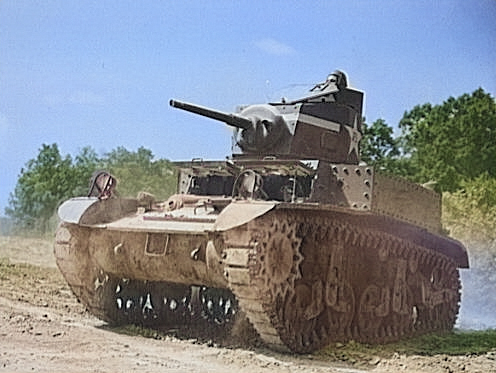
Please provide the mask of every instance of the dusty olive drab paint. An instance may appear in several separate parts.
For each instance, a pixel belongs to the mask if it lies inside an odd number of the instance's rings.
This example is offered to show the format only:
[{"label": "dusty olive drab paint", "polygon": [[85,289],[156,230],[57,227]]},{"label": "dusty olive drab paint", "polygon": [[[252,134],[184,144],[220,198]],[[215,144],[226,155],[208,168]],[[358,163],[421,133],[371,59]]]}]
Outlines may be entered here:
[{"label": "dusty olive drab paint", "polygon": [[117,182],[106,172],[96,173],[89,195],[64,202],[58,210],[62,222],[56,234],[55,251],[58,266],[77,297],[93,314],[111,323],[135,323],[150,326],[186,326],[216,334],[228,334],[240,317],[247,317],[264,342],[271,347],[303,353],[314,351],[333,342],[354,340],[370,343],[382,343],[428,332],[450,330],[455,323],[460,301],[459,267],[468,267],[468,255],[462,244],[446,236],[440,224],[441,201],[438,194],[417,184],[382,174],[360,162],[359,144],[361,139],[363,93],[348,87],[345,73],[336,70],[299,100],[241,107],[236,113],[227,113],[171,99],[170,106],[223,122],[233,127],[233,154],[227,160],[174,162],[178,171],[177,192],[166,201],[156,201],[152,195],[143,192],[135,199],[119,199],[115,190]]}]

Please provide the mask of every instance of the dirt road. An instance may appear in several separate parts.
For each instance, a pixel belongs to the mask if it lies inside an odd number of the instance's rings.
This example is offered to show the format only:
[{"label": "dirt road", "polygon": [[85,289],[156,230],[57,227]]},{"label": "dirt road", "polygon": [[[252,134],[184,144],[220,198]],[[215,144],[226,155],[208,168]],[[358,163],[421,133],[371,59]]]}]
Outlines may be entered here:
[{"label": "dirt road", "polygon": [[65,315],[50,308],[44,308],[0,298],[0,314],[1,320],[0,335],[3,339],[0,343],[1,361],[0,371],[93,372],[139,371],[144,372],[225,372],[271,372],[276,371],[299,372],[307,371],[320,372],[337,372],[350,371],[305,359],[296,359],[267,353],[242,350],[210,347],[173,338],[162,340],[120,334],[107,330],[97,321],[89,317],[78,315]]},{"label": "dirt road", "polygon": [[56,268],[53,257],[51,243],[47,241],[0,237],[0,274],[0,372],[109,372],[124,371],[155,372],[268,372],[398,372],[496,372],[496,351],[480,356],[446,356],[442,355],[430,357],[396,355],[390,358],[376,358],[361,362],[349,362],[330,361],[317,355],[311,356],[299,356],[278,353],[262,348],[254,348],[237,344],[220,347],[212,343],[201,343],[193,339],[181,339],[168,335],[158,334],[150,338],[135,334],[129,335],[110,328],[87,313],[75,299]]}]

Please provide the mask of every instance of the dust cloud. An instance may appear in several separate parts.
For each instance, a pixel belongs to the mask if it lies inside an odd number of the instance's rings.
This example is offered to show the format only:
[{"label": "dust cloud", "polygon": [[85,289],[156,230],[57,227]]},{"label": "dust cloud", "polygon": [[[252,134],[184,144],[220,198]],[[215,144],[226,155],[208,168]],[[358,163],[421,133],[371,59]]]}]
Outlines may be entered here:
[{"label": "dust cloud", "polygon": [[457,322],[456,327],[460,329],[478,330],[491,329],[496,329],[496,240],[484,243],[478,242],[465,243],[469,253],[470,269],[460,269],[460,274],[462,285],[461,305]]}]

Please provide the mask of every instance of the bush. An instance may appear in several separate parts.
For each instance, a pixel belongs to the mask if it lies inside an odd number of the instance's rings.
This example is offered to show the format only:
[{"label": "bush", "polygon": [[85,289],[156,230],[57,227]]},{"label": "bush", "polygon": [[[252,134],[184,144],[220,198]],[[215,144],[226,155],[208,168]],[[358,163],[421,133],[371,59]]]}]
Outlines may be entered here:
[{"label": "bush", "polygon": [[496,239],[496,178],[490,177],[486,173],[470,181],[463,181],[461,189],[455,192],[443,194],[443,222],[453,236],[465,239],[480,241],[491,241]]}]

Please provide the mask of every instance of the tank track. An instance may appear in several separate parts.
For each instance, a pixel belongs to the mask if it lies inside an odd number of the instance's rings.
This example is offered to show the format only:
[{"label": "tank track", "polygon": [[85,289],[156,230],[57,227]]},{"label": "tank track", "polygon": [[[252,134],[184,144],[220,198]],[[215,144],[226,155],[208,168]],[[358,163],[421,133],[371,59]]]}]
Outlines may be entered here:
[{"label": "tank track", "polygon": [[382,343],[429,332],[451,330],[455,322],[460,300],[460,283],[457,267],[453,260],[432,250],[392,235],[370,228],[362,227],[347,214],[337,215],[331,212],[301,211],[278,209],[238,228],[225,232],[223,237],[225,248],[223,256],[230,288],[237,297],[240,307],[244,311],[264,342],[273,348],[303,353],[314,351],[331,343],[353,340],[366,343]]},{"label": "tank track", "polygon": [[238,309],[237,302],[230,290],[178,284],[166,282],[154,282],[119,278],[103,271],[92,261],[88,254],[87,245],[90,229],[62,223],[57,230],[54,251],[57,264],[73,292],[92,314],[113,325],[135,324],[153,328],[194,326],[199,327],[205,332],[224,335],[233,325]]}]

